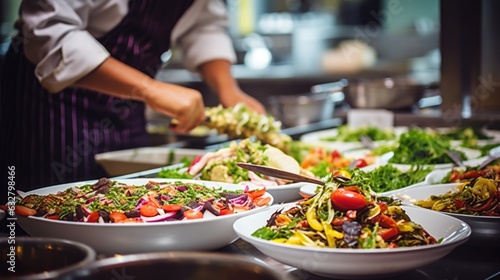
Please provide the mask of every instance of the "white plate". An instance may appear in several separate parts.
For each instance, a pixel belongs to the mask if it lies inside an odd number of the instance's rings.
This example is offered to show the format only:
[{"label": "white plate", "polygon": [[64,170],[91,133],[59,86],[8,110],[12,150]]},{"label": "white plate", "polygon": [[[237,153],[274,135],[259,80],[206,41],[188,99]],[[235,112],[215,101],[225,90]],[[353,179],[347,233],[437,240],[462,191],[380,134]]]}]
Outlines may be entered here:
[{"label": "white plate", "polygon": [[290,203],[282,206],[274,205],[264,211],[239,219],[235,222],[233,227],[239,237],[255,246],[260,251],[266,255],[278,261],[324,277],[358,279],[378,278],[396,275],[424,266],[437,260],[450,253],[453,249],[467,241],[471,233],[470,227],[462,221],[453,217],[437,212],[410,206],[402,206],[413,221],[420,224],[432,235],[437,239],[443,238],[442,243],[423,246],[386,249],[355,249],[333,248],[315,248],[284,244],[253,237],[252,233],[264,225],[274,212],[281,207],[288,209],[296,204]]},{"label": "white plate", "polygon": [[[500,217],[476,216],[450,213],[441,212],[445,214],[462,220],[471,226],[472,230],[471,240],[471,244],[478,244],[488,246],[500,246]],[[403,189],[398,192],[393,194],[393,196],[402,199],[404,204],[413,206],[416,201],[426,199],[432,195],[440,195],[450,191],[455,191],[458,185],[462,185],[459,183],[452,183],[448,184],[423,185],[413,188],[407,189]],[[430,211],[437,212],[437,211],[430,210]]]},{"label": "white plate", "polygon": [[[20,225],[30,236],[59,238],[77,241],[88,245],[98,252],[108,254],[122,254],[139,253],[170,250],[188,251],[199,250],[212,250],[220,248],[233,242],[238,237],[232,228],[232,224],[239,218],[264,210],[268,206],[264,206],[247,211],[233,214],[200,219],[151,223],[125,223],[121,224],[107,223],[93,223],[61,221],[32,216],[28,217],[17,216],[17,220]],[[210,187],[221,187],[225,190],[240,190],[244,187],[233,184],[194,180],[145,178],[139,179],[118,180],[129,185],[145,185],[148,181],[165,182],[173,182],[177,181],[192,182]],[[28,192],[27,194],[38,194],[42,195],[53,194],[76,185],[95,183],[95,180],[86,182],[63,184],[39,189]],[[271,197],[271,204],[273,199],[270,194],[266,192],[265,196]]]}]

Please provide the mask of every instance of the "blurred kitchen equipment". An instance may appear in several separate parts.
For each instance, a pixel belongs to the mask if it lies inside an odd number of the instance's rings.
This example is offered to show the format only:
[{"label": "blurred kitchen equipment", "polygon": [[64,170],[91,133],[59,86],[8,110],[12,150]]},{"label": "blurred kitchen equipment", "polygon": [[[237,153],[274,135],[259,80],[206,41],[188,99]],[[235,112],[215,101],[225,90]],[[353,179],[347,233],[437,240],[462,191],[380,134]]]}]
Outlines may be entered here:
[{"label": "blurred kitchen equipment", "polygon": [[405,78],[375,78],[371,79],[361,79],[354,81],[350,81],[345,91],[346,102],[353,108],[359,108],[400,109],[409,108],[415,105],[424,97],[424,94],[428,86],[424,84]]},{"label": "blurred kitchen equipment", "polygon": [[94,280],[125,279],[158,279],[159,275],[164,275],[164,279],[176,279],[181,280],[186,279],[209,280],[215,279],[222,280],[236,279],[243,280],[282,280],[281,273],[272,268],[262,261],[253,258],[220,253],[198,252],[160,252],[154,253],[135,254],[120,256],[99,260],[84,268],[67,274],[63,279],[72,279],[77,280],[90,279]]},{"label": "blurred kitchen equipment", "polygon": [[[45,279],[58,279],[64,273],[82,268],[95,260],[96,254],[94,250],[88,246],[82,243],[62,239],[48,238],[23,237],[19,236],[14,238],[0,238],[0,245],[1,258],[0,271],[0,279],[15,279],[19,280],[28,279],[32,280]],[[10,266],[15,269],[15,273],[9,270]]]},{"label": "blurred kitchen equipment", "polygon": [[95,155],[95,159],[105,170],[109,176],[117,176],[146,170],[160,167],[179,163],[184,159],[193,160],[198,156],[200,156],[208,152],[208,150],[198,149],[175,148],[163,147],[143,147],[131,149],[121,150],[102,153]]},{"label": "blurred kitchen equipment", "polygon": [[343,102],[345,97],[342,91],[347,83],[346,79],[336,82],[323,85],[313,86],[311,92],[302,94],[280,95],[273,95],[269,96],[268,101],[271,106],[270,112],[276,119],[280,120],[285,127],[293,127],[305,125],[331,119],[335,110],[335,106]]}]

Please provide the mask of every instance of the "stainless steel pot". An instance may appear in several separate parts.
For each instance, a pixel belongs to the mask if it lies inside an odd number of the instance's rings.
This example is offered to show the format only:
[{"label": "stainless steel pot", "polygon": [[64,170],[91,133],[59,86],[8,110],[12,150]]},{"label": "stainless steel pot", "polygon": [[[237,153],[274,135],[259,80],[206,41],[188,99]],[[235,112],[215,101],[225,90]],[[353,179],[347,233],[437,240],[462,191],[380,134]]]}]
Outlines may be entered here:
[{"label": "stainless steel pot", "polygon": [[282,280],[281,272],[254,258],[217,253],[205,252],[159,252],[157,253],[149,253],[118,256],[99,260],[77,271],[73,271],[63,276],[62,279],[82,280],[87,279],[97,280],[122,279],[174,279],[181,280],[186,279],[209,280],[213,279],[224,280],[234,279],[245,280]]},{"label": "stainless steel pot", "polygon": [[[94,250],[87,245],[77,242],[60,239],[41,237],[28,237],[24,237],[0,238],[0,250],[1,256],[0,275],[0,279],[32,280],[49,279],[58,279],[64,273],[82,268],[96,259],[96,254]],[[14,273],[11,269],[15,270]]]},{"label": "stainless steel pot", "polygon": [[345,95],[346,101],[351,107],[356,108],[400,109],[407,108],[417,104],[424,96],[425,91],[428,86],[405,78],[379,78],[375,79],[362,79],[355,81],[350,81],[345,91]]},{"label": "stainless steel pot", "polygon": [[270,113],[277,119],[281,121],[284,127],[296,127],[330,119],[333,117],[336,106],[344,101],[344,94],[342,91],[347,83],[346,79],[336,82],[312,87],[309,93],[285,95],[273,95],[268,97],[268,101],[271,106]]}]

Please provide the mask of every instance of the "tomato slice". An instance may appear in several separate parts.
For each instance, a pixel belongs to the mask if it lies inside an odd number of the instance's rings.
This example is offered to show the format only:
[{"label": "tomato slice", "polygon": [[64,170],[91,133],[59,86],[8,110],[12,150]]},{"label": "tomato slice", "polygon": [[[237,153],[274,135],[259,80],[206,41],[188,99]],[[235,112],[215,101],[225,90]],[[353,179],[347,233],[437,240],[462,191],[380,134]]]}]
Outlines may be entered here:
[{"label": "tomato slice", "polygon": [[182,205],[178,204],[165,204],[167,205],[162,205],[161,207],[164,211],[171,212],[179,211],[182,207]]},{"label": "tomato slice", "polygon": [[15,213],[21,216],[31,216],[36,215],[37,211],[33,209],[22,205],[15,205]]},{"label": "tomato slice", "polygon": [[125,214],[121,212],[115,212],[117,211],[113,212],[109,215],[110,220],[114,223],[118,223],[127,220],[128,218]]},{"label": "tomato slice", "polygon": [[140,209],[140,214],[143,216],[148,217],[152,217],[157,215],[158,213],[157,208],[154,203],[150,202],[143,204]]},{"label": "tomato slice", "polygon": [[378,232],[376,233],[380,236],[386,241],[397,235],[399,232],[398,228],[379,228]]},{"label": "tomato slice", "polygon": [[99,212],[97,211],[93,211],[95,212],[90,213],[88,217],[87,218],[87,222],[97,222],[100,216]]},{"label": "tomato slice", "polygon": [[229,209],[225,208],[227,209],[221,209],[220,211],[220,215],[224,215],[233,214],[233,210]]},{"label": "tomato slice", "polygon": [[55,220],[59,220],[59,216],[57,215],[50,215],[45,217],[48,219]]},{"label": "tomato slice", "polygon": [[188,219],[198,219],[203,218],[203,214],[202,212],[191,209],[184,211],[184,216]]},{"label": "tomato slice", "polygon": [[331,196],[331,200],[332,204],[336,210],[344,211],[353,210],[360,210],[368,205],[366,198],[362,195],[354,191],[346,190],[343,188],[339,188],[332,192]]}]

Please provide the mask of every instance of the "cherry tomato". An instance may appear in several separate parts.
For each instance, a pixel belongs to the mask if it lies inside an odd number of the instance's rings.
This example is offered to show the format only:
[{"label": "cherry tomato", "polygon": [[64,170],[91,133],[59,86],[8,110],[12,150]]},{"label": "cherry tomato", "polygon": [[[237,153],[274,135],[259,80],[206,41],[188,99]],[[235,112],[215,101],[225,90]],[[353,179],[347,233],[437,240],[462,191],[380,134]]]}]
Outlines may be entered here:
[{"label": "cherry tomato", "polygon": [[336,150],[333,150],[331,153],[331,157],[332,159],[336,158],[340,158],[341,156],[340,152]]},{"label": "cherry tomato", "polygon": [[36,214],[37,213],[36,210],[30,208],[22,205],[16,205],[15,208],[15,213],[22,216],[32,216]]},{"label": "cherry tomato", "polygon": [[127,220],[128,218],[125,214],[121,212],[115,212],[117,211],[113,212],[109,215],[110,220],[114,223],[118,223]]},{"label": "cherry tomato", "polygon": [[88,217],[87,218],[87,222],[97,222],[100,216],[99,212],[97,211],[93,211],[95,212],[90,213]]},{"label": "cherry tomato", "polygon": [[152,217],[157,215],[158,213],[156,206],[152,203],[148,202],[143,205],[142,206],[140,209],[140,214],[143,216],[148,217]]},{"label": "cherry tomato", "polygon": [[359,210],[363,208],[368,205],[366,198],[362,195],[358,193],[348,190],[341,188],[339,188],[332,192],[331,197],[332,204],[336,210],[344,211],[353,210]]},{"label": "cherry tomato", "polygon": [[368,165],[365,159],[359,158],[361,159],[357,159],[356,162],[356,163],[355,167],[358,168],[366,167]]}]

